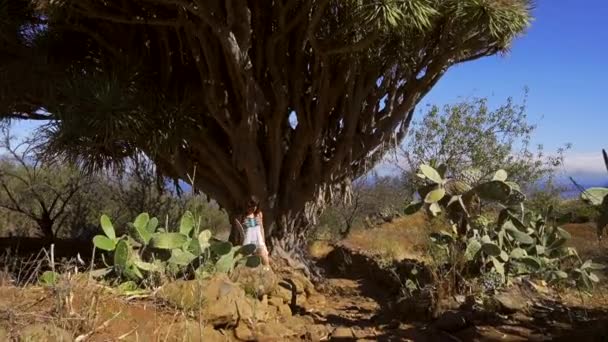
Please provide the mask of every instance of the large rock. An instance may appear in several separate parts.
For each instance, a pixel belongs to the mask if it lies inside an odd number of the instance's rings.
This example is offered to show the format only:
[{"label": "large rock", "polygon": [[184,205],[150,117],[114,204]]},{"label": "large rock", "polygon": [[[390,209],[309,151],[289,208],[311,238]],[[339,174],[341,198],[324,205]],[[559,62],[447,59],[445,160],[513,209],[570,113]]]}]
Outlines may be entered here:
[{"label": "large rock", "polygon": [[527,301],[525,297],[523,297],[521,293],[517,291],[509,291],[494,295],[494,299],[498,305],[500,312],[507,314],[511,314],[526,309],[527,305]]},{"label": "large rock", "polygon": [[42,323],[40,324],[36,324],[30,325],[24,328],[21,332],[19,336],[19,342],[70,342],[74,340],[71,334],[65,330],[60,328],[55,325],[46,323]]},{"label": "large rock", "polygon": [[338,327],[333,331],[331,335],[332,339],[352,339],[355,337],[351,328],[343,327]]},{"label": "large rock", "polygon": [[237,283],[249,294],[260,298],[264,295],[267,295],[273,292],[277,285],[278,279],[274,272],[269,268],[265,268],[261,266],[254,268],[243,266],[239,266],[231,273],[230,279]]},{"label": "large rock", "polygon": [[268,323],[257,324],[255,331],[255,336],[257,341],[284,341],[287,339],[297,337],[298,334],[284,325],[278,322],[266,322]]},{"label": "large rock", "polygon": [[193,342],[221,342],[226,341],[226,337],[221,333],[210,326],[206,326],[200,325],[198,322],[190,321],[189,320],[170,325],[165,325],[158,333],[159,340],[170,342],[180,342],[184,341]]},{"label": "large rock", "polygon": [[181,309],[199,312],[206,322],[214,326],[223,325],[227,325],[234,326],[239,319],[251,319],[254,315],[253,303],[254,299],[247,297],[244,290],[236,284],[231,281],[224,275],[217,275],[207,280],[177,281],[164,285],[158,293],[159,298],[172,305]]},{"label": "large rock", "polygon": [[472,323],[472,318],[470,314],[466,312],[448,311],[441,314],[433,324],[433,326],[437,329],[448,332],[454,332],[462,330],[468,327]]},{"label": "large rock", "polygon": [[243,341],[278,341],[292,340],[295,338],[299,337],[298,332],[294,331],[284,324],[277,322],[273,322],[259,323],[252,325],[247,324],[241,321],[234,331],[234,334],[237,339]]}]

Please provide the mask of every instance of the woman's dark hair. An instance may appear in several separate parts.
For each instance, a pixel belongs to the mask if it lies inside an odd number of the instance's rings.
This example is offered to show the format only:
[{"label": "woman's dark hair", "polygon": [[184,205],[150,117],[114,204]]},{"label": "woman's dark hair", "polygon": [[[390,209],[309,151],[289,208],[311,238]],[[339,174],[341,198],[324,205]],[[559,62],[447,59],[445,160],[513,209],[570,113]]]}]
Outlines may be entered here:
[{"label": "woman's dark hair", "polygon": [[259,205],[259,201],[257,197],[253,195],[251,195],[245,207],[245,210],[247,210],[250,208],[255,207],[255,213],[257,214],[260,210]]}]

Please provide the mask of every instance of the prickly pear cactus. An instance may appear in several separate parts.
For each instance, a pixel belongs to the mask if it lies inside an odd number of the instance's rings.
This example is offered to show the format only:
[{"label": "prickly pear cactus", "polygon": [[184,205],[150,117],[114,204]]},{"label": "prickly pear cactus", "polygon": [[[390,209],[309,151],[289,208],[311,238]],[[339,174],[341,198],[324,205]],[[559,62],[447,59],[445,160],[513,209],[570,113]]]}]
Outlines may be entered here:
[{"label": "prickly pear cactus", "polygon": [[[601,241],[603,236],[604,229],[608,226],[608,188],[602,187],[594,187],[584,190],[581,194],[581,200],[597,208],[599,212],[598,216],[596,220],[596,224],[598,240]],[[602,151],[604,162],[608,172],[608,154],[604,148]]]}]

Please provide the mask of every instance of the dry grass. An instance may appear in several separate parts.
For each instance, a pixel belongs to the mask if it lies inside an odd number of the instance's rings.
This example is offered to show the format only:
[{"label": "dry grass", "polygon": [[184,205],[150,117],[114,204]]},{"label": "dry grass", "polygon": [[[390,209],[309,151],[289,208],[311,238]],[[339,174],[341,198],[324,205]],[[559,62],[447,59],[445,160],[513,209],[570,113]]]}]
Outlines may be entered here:
[{"label": "dry grass", "polygon": [[431,222],[422,211],[413,215],[397,218],[393,222],[384,224],[378,228],[353,231],[344,241],[345,244],[354,249],[362,250],[385,258],[394,260],[411,259],[426,261],[429,256],[426,252],[429,239],[429,234],[433,231],[444,228],[443,223],[432,220]]},{"label": "dry grass", "polygon": [[316,240],[318,241],[313,241],[308,247],[308,251],[311,257],[318,260],[322,259],[328,255],[334,248],[329,241],[325,240]]}]

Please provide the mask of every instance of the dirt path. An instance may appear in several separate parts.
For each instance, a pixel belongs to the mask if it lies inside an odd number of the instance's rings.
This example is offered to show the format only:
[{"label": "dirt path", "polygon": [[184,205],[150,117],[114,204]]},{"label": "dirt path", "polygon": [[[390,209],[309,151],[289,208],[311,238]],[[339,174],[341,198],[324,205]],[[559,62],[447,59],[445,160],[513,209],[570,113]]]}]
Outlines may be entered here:
[{"label": "dirt path", "polygon": [[455,331],[445,331],[436,328],[433,323],[420,323],[404,322],[395,316],[391,317],[381,296],[382,289],[375,288],[364,279],[356,280],[340,278],[330,278],[321,289],[326,298],[326,302],[310,311],[317,322],[331,325],[334,330],[330,340],[359,341],[578,341],[608,341],[608,298],[601,297],[582,303],[575,294],[567,293],[558,301],[540,297],[530,302],[528,309],[508,315],[492,313],[486,317],[475,317]]}]

